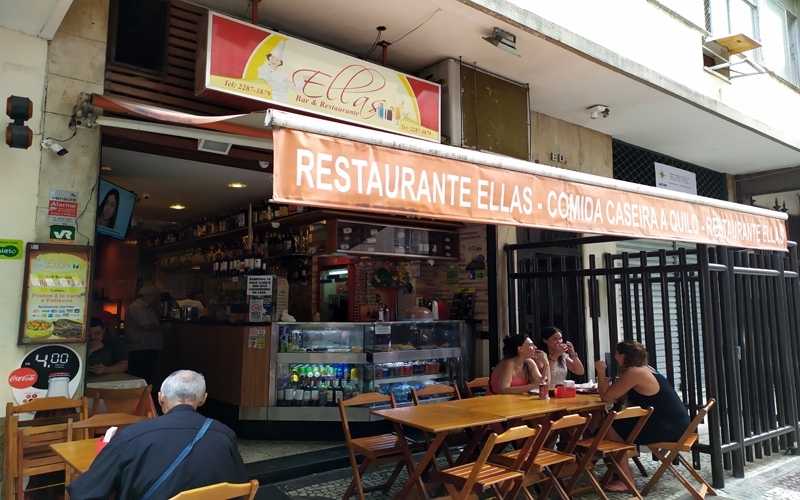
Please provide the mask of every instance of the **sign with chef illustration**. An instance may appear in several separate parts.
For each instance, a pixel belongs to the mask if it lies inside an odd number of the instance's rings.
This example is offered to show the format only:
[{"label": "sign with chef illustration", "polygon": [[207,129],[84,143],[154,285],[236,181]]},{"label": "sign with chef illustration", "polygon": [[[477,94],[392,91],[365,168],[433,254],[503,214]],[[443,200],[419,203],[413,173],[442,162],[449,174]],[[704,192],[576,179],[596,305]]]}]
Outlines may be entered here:
[{"label": "sign with chef illustration", "polygon": [[88,282],[90,275],[91,247],[85,246],[70,247],[54,244],[28,243],[26,250],[26,279],[22,296],[23,303],[18,344],[46,344],[76,342],[85,342],[87,338],[85,321],[88,305]]},{"label": "sign with chef illustration", "polygon": [[208,13],[198,31],[197,94],[211,91],[332,117],[342,120],[436,142],[440,141],[440,85],[411,76],[303,41],[214,13]]}]

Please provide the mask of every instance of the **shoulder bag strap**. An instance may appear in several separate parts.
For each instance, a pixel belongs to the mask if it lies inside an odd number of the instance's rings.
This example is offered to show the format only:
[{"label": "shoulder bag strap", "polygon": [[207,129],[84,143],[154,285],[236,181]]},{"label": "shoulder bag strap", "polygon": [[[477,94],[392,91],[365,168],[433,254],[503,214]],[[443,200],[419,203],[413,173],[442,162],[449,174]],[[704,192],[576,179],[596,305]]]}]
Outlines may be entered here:
[{"label": "shoulder bag strap", "polygon": [[170,466],[149,489],[142,498],[142,500],[148,500],[152,495],[167,479],[190,452],[195,444],[197,442],[202,438],[213,421],[211,418],[207,418],[205,422],[193,440],[181,453]]}]

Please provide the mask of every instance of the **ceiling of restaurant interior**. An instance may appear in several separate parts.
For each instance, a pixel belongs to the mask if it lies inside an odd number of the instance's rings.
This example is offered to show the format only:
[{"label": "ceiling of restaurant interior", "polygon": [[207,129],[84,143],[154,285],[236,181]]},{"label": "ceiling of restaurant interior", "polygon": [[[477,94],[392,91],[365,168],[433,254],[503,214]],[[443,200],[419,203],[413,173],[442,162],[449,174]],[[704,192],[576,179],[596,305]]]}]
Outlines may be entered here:
[{"label": "ceiling of restaurant interior", "polygon": [[[102,172],[101,177],[137,194],[137,202],[133,213],[137,224],[141,223],[147,229],[156,229],[167,224],[195,221],[204,216],[222,213],[244,206],[248,203],[270,198],[272,190],[271,177],[269,173],[185,160],[114,148],[104,147],[102,151],[101,164],[112,169]],[[239,189],[229,188],[228,183],[241,182],[247,187]],[[184,210],[169,209],[174,203],[186,206]],[[145,200],[145,194],[150,196]]]}]

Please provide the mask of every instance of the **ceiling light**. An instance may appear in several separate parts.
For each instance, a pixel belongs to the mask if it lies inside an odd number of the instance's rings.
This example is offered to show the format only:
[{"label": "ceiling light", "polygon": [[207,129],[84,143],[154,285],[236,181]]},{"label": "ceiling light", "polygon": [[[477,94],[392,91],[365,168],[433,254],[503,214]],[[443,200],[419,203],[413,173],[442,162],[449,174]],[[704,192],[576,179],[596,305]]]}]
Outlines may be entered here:
[{"label": "ceiling light", "polygon": [[182,210],[186,208],[185,206],[178,204],[173,204],[175,205],[171,205],[169,208],[177,210]]},{"label": "ceiling light", "polygon": [[111,171],[112,169],[112,167],[106,166],[101,166],[101,170],[106,171]]},{"label": "ceiling light", "polygon": [[198,139],[198,150],[200,151],[213,153],[227,155],[230,150],[232,145],[231,143],[202,138]]},{"label": "ceiling light", "polygon": [[234,182],[229,184],[228,183],[228,187],[233,188],[245,188],[246,186],[247,185],[239,182]]},{"label": "ceiling light", "polygon": [[495,46],[519,57],[520,55],[516,48],[516,36],[499,28],[494,27],[493,37],[484,37],[483,39]]}]

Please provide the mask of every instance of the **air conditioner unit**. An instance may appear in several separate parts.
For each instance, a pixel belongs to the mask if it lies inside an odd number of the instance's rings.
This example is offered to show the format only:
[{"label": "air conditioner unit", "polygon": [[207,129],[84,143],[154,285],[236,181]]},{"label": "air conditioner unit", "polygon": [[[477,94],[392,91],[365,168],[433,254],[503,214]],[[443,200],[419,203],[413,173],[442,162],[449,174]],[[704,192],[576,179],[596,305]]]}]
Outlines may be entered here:
[{"label": "air conditioner unit", "polygon": [[446,142],[455,146],[495,153],[526,160],[530,159],[530,112],[527,86],[505,79],[449,58],[419,73],[419,77],[441,84],[441,133]]}]

